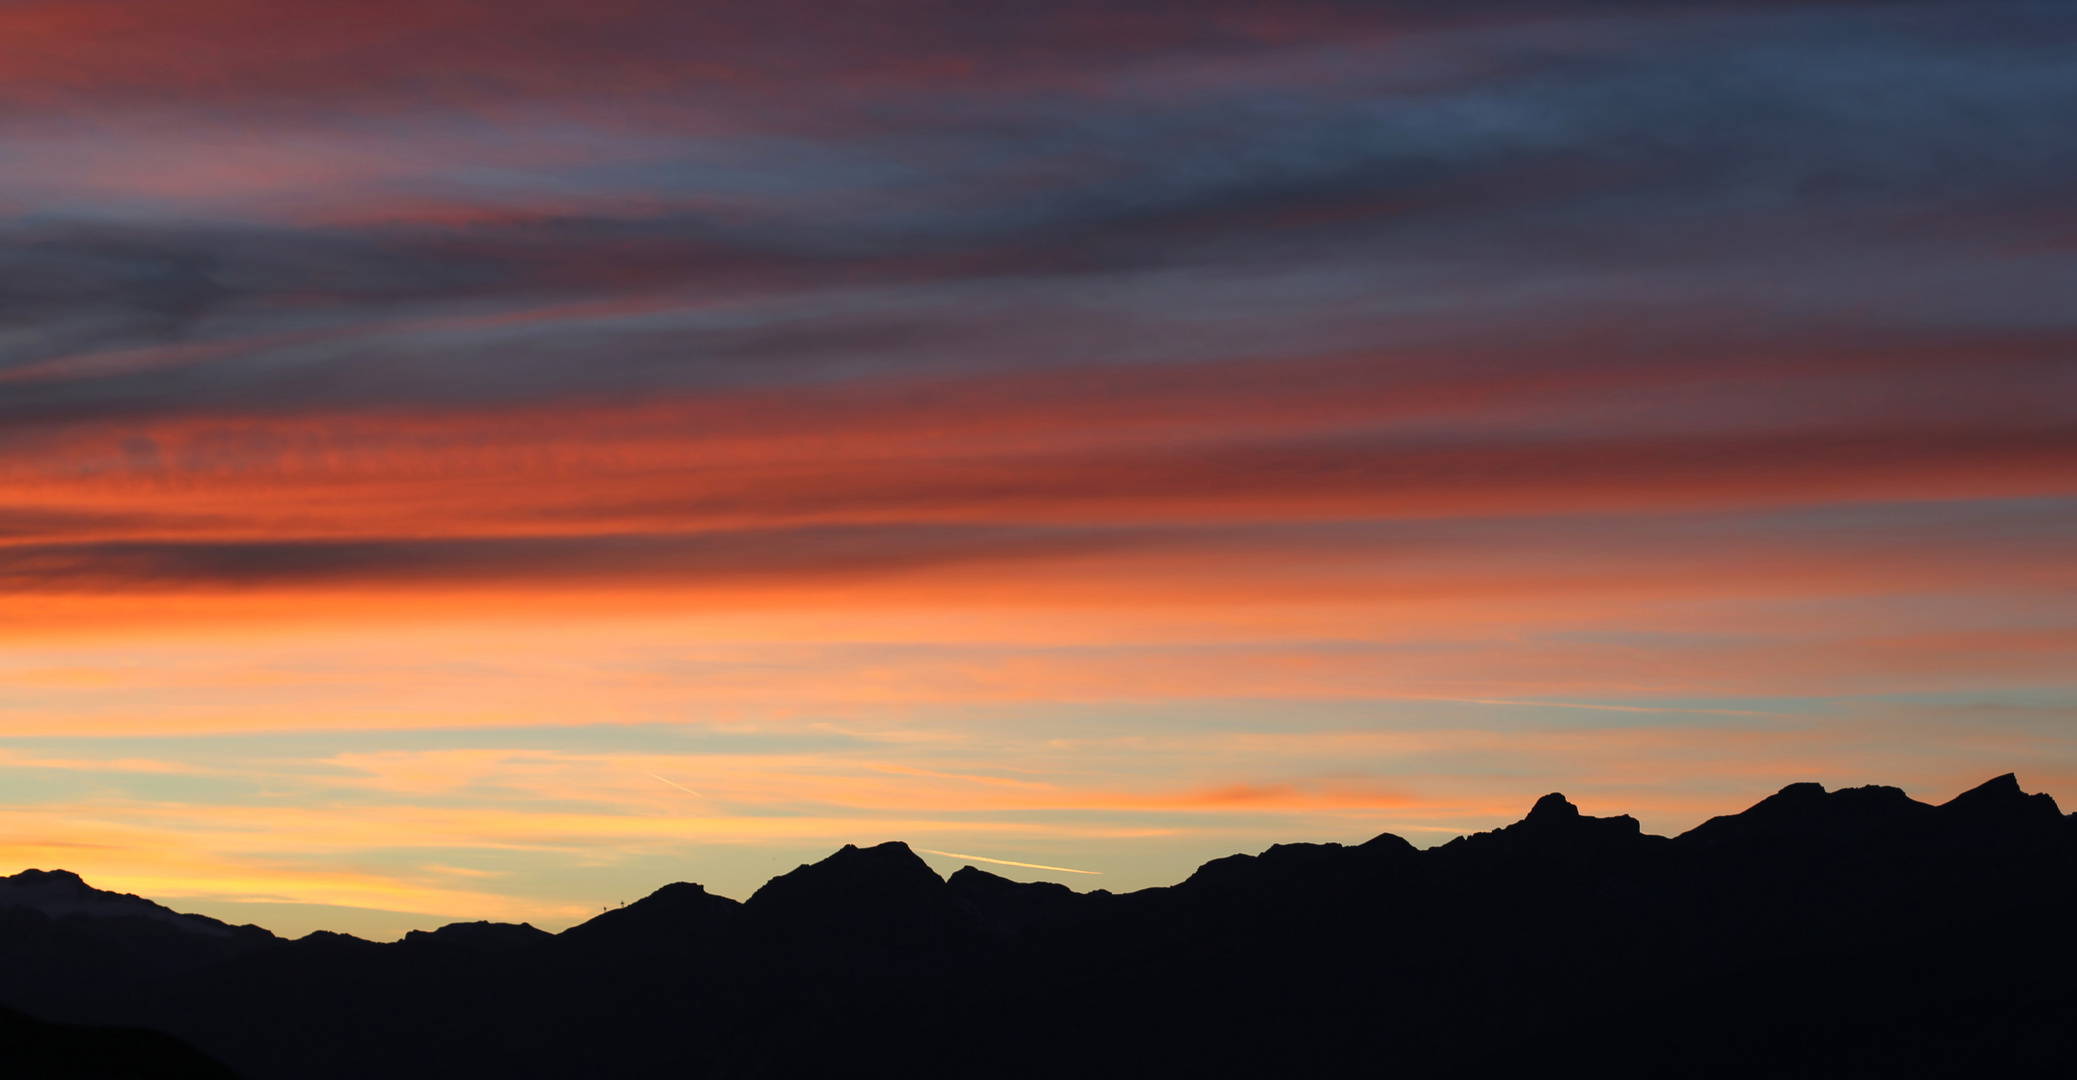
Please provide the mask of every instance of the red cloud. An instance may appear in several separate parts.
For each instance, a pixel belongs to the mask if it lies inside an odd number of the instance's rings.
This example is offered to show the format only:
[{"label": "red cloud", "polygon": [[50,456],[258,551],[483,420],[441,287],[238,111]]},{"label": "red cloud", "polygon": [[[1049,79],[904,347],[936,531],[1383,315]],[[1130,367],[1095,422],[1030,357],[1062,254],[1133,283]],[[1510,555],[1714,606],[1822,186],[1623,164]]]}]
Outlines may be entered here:
[{"label": "red cloud", "polygon": [[1406,17],[1326,1],[1265,6],[1228,0],[1197,4],[1058,2],[1008,9],[934,0],[857,4],[820,0],[781,0],[756,4],[646,0],[513,0],[493,5],[458,0],[49,0],[0,8],[0,98],[36,108],[95,101],[159,107],[169,104],[274,106],[383,101],[501,106],[526,98],[620,98],[624,108],[661,96],[792,93],[807,79],[823,87],[988,82],[1054,77],[1152,52],[1340,39],[1359,28],[1388,29]]}]

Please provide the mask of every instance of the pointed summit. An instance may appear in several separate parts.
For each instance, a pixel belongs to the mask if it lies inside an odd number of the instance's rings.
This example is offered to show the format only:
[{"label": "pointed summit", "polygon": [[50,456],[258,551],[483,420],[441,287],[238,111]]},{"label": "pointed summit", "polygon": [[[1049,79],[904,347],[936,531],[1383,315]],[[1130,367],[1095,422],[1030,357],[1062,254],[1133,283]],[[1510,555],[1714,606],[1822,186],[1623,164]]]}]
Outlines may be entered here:
[{"label": "pointed summit", "polygon": [[1967,828],[2028,829],[2061,822],[2062,815],[2052,796],[2045,793],[2028,794],[2020,787],[2015,774],[2006,773],[1961,794],[1936,809],[1943,823]]},{"label": "pointed summit", "polygon": [[1554,792],[1539,798],[1523,820],[1499,829],[1458,838],[1444,845],[1441,850],[1482,852],[1491,857],[1507,851],[1530,851],[1567,857],[1593,852],[1624,850],[1666,842],[1663,837],[1644,837],[1638,820],[1628,815],[1597,817],[1585,815],[1561,793]]},{"label": "pointed summit", "polygon": [[871,938],[889,943],[938,938],[966,925],[968,921],[941,878],[905,844],[897,841],[866,848],[847,845],[819,863],[803,865],[766,883],[745,904],[746,912],[761,926],[813,937]]}]

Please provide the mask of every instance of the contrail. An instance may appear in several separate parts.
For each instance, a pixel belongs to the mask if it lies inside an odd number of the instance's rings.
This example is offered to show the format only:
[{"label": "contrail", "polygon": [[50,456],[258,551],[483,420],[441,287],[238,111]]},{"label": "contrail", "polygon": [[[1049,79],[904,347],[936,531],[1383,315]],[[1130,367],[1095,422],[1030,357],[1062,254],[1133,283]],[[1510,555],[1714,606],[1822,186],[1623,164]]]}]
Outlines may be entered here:
[{"label": "contrail", "polygon": [[1627,712],[1655,713],[1664,712],[1746,716],[1780,716],[1786,714],[1749,710],[1617,705],[1611,704],[1493,699],[1475,699],[1444,697],[1413,698],[1419,700],[1514,706],[1567,708]]},{"label": "contrail", "polygon": [[654,778],[697,797],[705,797],[701,793],[694,791],[666,778],[654,773],[648,773]]},{"label": "contrail", "polygon": [[972,860],[994,864],[1081,874],[1100,875],[1101,871],[1093,871],[997,859],[930,849],[917,848],[914,850],[955,858]]}]

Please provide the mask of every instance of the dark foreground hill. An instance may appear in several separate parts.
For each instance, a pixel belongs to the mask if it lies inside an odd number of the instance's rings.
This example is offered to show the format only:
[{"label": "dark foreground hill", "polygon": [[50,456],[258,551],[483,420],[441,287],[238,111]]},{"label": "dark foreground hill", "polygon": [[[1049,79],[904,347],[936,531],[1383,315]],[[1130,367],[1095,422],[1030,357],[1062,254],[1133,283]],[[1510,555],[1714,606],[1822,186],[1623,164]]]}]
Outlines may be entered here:
[{"label": "dark foreground hill", "polygon": [[1291,844],[1210,862],[1183,884],[1120,895],[1014,882],[968,867],[943,881],[901,843],[844,850],[772,881],[743,904],[679,883],[555,936],[526,926],[462,923],[386,945],[321,932],[294,942],[154,910],[45,910],[0,898],[5,1001],[49,1019],[148,1026],[189,1041],[253,1079],[442,1077],[1205,1076],[1507,1076],[1547,1072],[1685,1076],[2063,1073],[2077,995],[2077,822],[2006,775],[1935,808],[1885,786],[1832,791],[1804,783],[1673,839],[1643,834],[1631,817],[1586,818],[1559,794],[1542,798],[1523,821],[1422,852],[1388,834],[1358,846]]},{"label": "dark foreground hill", "polygon": [[238,1080],[236,1074],[181,1041],[160,1032],[135,1028],[82,1026],[46,1023],[8,1009],[0,1009],[0,1078],[14,1080]]}]

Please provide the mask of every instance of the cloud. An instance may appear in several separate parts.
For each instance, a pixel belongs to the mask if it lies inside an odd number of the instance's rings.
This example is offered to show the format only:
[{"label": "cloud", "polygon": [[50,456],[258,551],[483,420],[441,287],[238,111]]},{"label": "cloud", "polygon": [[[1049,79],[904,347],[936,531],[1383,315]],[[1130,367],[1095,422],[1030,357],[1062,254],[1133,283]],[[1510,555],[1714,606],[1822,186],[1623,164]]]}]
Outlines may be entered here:
[{"label": "cloud", "polygon": [[1510,820],[1546,790],[1679,829],[1797,779],[1960,786],[2017,766],[2066,779],[2077,392],[2071,321],[2076,22],[2061,4],[1086,2],[467,3],[43,0],[0,7],[0,755],[14,787],[6,850],[123,888],[558,921],[692,874],[736,892],[841,843],[896,838],[1100,870],[1122,887],[1178,881],[1200,858],[1297,838],[1359,841],[1390,827],[1433,839]]},{"label": "cloud", "polygon": [[[2036,237],[2073,163],[2064,139],[2077,87],[2044,44],[2074,32],[2049,9],[2023,5],[1807,8],[1727,5],[1709,14],[1565,17],[1552,5],[1489,5],[1459,19],[1410,18],[1408,6],[1318,5],[1272,15],[1145,5],[1129,14],[1041,4],[1014,30],[931,4],[863,16],[884,32],[860,33],[836,7],[771,40],[761,16],[637,3],[584,13],[544,2],[482,26],[476,8],[440,3],[374,11],[347,26],[221,0],[212,4],[36,4],[14,18],[73,44],[39,53],[122,56],[122,78],[171,78],[211,94],[257,93],[276,76],[321,79],[327,64],[350,65],[353,87],[385,85],[367,66],[452,49],[459,64],[410,64],[400,100],[234,124],[214,102],[171,120],[15,125],[0,204],[19,208],[7,240],[12,364],[70,360],[72,377],[21,391],[39,408],[122,410],[142,400],[461,400],[687,388],[786,378],[854,380],[902,370],[1222,355],[1236,336],[1318,349],[1334,328],[1373,345],[1412,319],[1445,336],[1476,336],[1496,321],[1542,332],[1558,310],[1608,325],[1730,309],[1714,317],[1920,325],[1929,316],[2038,325],[2066,306],[2002,252]],[[511,115],[454,113],[435,85],[478,55],[519,72],[636,71],[660,41],[714,48],[739,30],[763,61],[824,65],[824,48],[905,71],[898,95],[790,77],[805,92],[870,102],[878,123],[841,131],[751,132],[561,119],[545,104]],[[1023,85],[978,96],[927,54],[934,42],[960,52],[1105,72],[1074,92]],[[233,49],[266,71],[210,62],[211,79],[177,74],[206,53],[154,48],[174,72],[132,62],[123,40],[174,31],[215,39],[232,26],[294,47]],[[661,33],[647,20],[716,22],[714,34]],[[183,358],[97,355],[156,346],[188,347]],[[575,75],[540,92],[582,96]],[[978,62],[984,76],[1027,68]],[[1350,327],[1352,306],[1378,317]]]},{"label": "cloud", "polygon": [[[319,4],[281,5],[234,0],[117,3],[48,2],[16,7],[0,25],[8,42],[5,85],[16,102],[47,107],[81,101],[148,104],[154,91],[177,89],[199,103],[243,102],[262,95],[293,106],[361,100],[483,104],[513,97],[706,94],[782,89],[809,76],[844,89],[1032,80],[1164,54],[1245,52],[1335,35],[1374,34],[1440,20],[1425,5],[1306,2],[1267,11],[1250,4],[1091,3],[1067,0],[986,15],[946,0],[910,0],[867,7],[805,0],[749,8],[719,3],[677,4],[632,0],[576,6],[551,0],[519,0],[491,15],[472,5],[444,0],[415,4],[376,2],[345,16]],[[1537,12],[1535,4],[1464,5],[1460,18]]]}]

